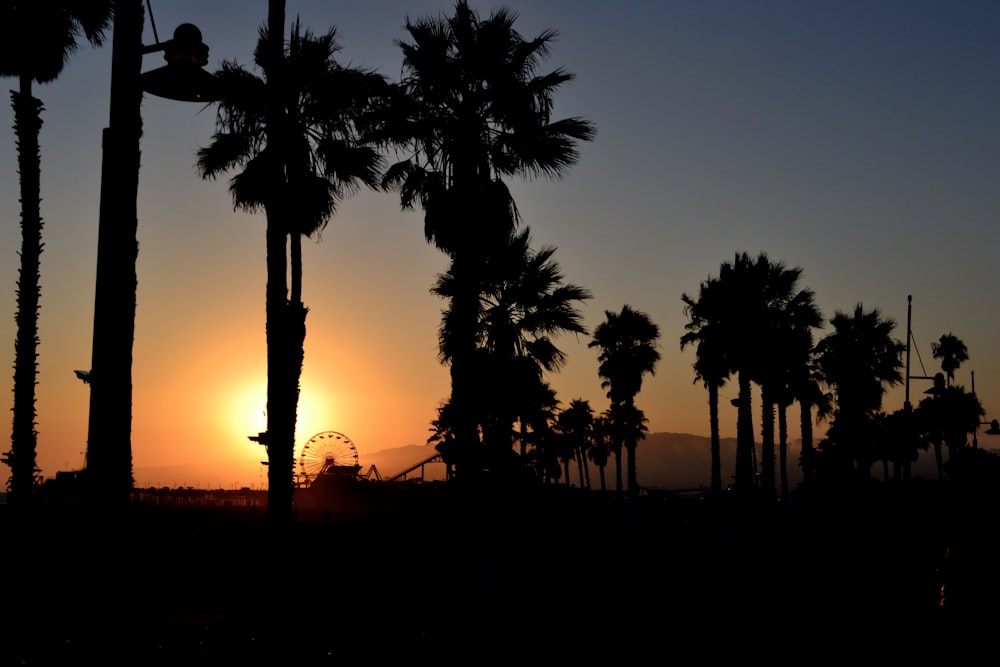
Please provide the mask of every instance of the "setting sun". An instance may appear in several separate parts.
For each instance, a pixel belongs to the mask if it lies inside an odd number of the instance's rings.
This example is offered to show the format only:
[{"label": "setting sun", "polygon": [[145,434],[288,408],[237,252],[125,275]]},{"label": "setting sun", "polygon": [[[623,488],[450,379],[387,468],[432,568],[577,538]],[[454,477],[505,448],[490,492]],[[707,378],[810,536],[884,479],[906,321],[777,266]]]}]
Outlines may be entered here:
[{"label": "setting sun", "polygon": [[[254,436],[265,431],[267,427],[266,410],[266,381],[262,378],[256,378],[251,382],[245,382],[230,393],[230,406],[220,415],[224,422],[224,427],[234,441],[245,440],[250,436]],[[337,430],[336,411],[326,392],[311,387],[303,383],[298,404],[296,430],[296,457],[304,444],[312,436],[323,431]]]}]

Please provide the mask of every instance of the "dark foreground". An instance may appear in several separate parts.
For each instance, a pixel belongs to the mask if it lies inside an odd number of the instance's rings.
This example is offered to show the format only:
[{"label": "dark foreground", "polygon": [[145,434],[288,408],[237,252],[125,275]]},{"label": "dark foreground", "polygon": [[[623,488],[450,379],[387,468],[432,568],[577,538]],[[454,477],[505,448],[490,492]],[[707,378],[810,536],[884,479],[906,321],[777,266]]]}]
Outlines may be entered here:
[{"label": "dark foreground", "polygon": [[410,488],[374,486],[349,494],[350,508],[306,515],[288,531],[268,529],[263,512],[137,507],[115,521],[70,507],[46,507],[27,517],[1,506],[3,590],[0,665],[345,665],[396,660],[453,664],[611,664],[749,658],[780,662],[827,663],[830,657],[918,657],[976,655],[981,642],[995,646],[999,586],[996,501],[948,494],[929,484],[891,490],[879,487],[826,498],[715,507],[707,501],[645,496],[632,504],[593,492],[558,489],[513,492],[467,492],[430,485]]}]

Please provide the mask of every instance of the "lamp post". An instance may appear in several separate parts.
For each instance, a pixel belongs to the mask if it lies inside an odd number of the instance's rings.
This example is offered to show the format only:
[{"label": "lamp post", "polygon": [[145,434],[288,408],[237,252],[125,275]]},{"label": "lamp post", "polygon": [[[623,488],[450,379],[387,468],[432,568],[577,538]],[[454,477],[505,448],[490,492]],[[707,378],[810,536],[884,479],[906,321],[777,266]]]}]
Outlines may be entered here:
[{"label": "lamp post", "polygon": [[[180,27],[171,41],[145,48],[142,43],[144,16],[142,0],[118,0],[114,5],[109,126],[103,132],[101,181],[92,358],[89,376],[90,396],[86,470],[88,493],[92,501],[105,506],[126,506],[133,485],[131,443],[132,379],[131,375],[136,309],[137,211],[138,177],[140,164],[141,106],[144,78],[150,81],[150,93],[173,99],[210,101],[214,96],[204,77],[213,78],[201,69],[207,62],[208,47],[201,43],[201,33],[189,23]],[[140,74],[143,54],[161,50],[166,52],[167,65],[146,75]],[[190,83],[191,78],[201,78],[201,83]]]},{"label": "lamp post", "polygon": [[910,375],[910,356],[912,336],[911,328],[912,318],[912,295],[908,295],[907,300],[907,334],[905,360],[905,380],[904,409],[907,413],[912,411],[912,406],[909,396],[910,379],[917,379],[930,380],[935,382],[933,387],[925,393],[934,394],[939,393],[940,389],[939,382],[943,382],[943,375],[927,376],[923,375],[917,376]]}]

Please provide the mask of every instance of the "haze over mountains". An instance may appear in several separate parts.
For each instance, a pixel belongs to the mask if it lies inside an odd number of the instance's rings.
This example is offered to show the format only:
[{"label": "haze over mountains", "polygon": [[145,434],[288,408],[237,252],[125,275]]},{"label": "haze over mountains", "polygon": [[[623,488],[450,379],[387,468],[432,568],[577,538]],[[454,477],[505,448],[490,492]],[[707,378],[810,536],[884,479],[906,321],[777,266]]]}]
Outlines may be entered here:
[{"label": "haze over mountains", "polygon": [[[648,434],[637,449],[637,473],[640,486],[669,489],[707,487],[710,482],[710,441],[708,437],[665,432]],[[138,487],[183,487],[232,489],[241,487],[266,488],[267,468],[254,462],[238,461],[203,465],[135,468],[135,482]],[[374,466],[383,479],[396,475],[410,467],[433,456],[435,451],[432,445],[409,445],[370,453],[358,452],[362,475]],[[734,470],[736,442],[734,438],[724,438],[721,442],[722,466],[724,484]],[[789,445],[788,464],[789,482],[793,487],[801,481],[801,472],[798,467],[799,443],[795,442]],[[443,479],[445,472],[443,463],[431,463],[424,467],[424,480]],[[613,457],[604,471],[609,489],[614,487],[615,468]],[[597,466],[590,462],[591,488],[599,488],[599,472]],[[578,485],[578,471],[573,464],[570,469],[572,485]],[[419,469],[408,477],[419,477]]]},{"label": "haze over mountains", "polygon": [[[637,472],[640,485],[647,488],[674,489],[705,487],[710,486],[710,441],[709,437],[678,433],[661,432],[648,434],[637,449]],[[191,487],[205,489],[235,489],[243,487],[262,489],[267,487],[267,468],[259,463],[243,461],[231,461],[205,465],[184,465],[135,469],[136,487]],[[432,445],[409,445],[369,453],[358,452],[362,475],[368,473],[373,465],[382,479],[387,479],[433,456],[435,451]],[[723,485],[731,480],[735,464],[736,438],[722,438],[721,443],[721,458]],[[795,488],[803,479],[798,463],[801,443],[796,440],[789,443],[787,469],[790,488]],[[932,452],[923,452],[912,473],[932,479],[935,475]],[[424,466],[424,480],[444,480],[445,470],[443,463],[435,462]],[[615,488],[615,470],[613,457],[604,471],[608,488]],[[590,462],[590,482],[592,488],[600,488],[598,467]],[[577,487],[579,478],[576,466],[570,465],[571,484]],[[881,478],[881,466],[877,463],[871,471],[876,478]],[[407,475],[410,479],[421,476],[419,469]],[[625,462],[623,453],[623,476]]]}]

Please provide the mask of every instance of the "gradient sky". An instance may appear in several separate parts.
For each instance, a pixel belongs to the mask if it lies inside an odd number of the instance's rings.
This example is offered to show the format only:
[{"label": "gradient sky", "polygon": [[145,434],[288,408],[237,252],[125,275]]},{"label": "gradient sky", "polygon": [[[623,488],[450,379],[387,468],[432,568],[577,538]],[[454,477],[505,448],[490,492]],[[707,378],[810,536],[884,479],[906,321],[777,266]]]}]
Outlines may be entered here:
[{"label": "gradient sky", "polygon": [[[568,280],[594,292],[583,313],[590,329],[626,303],[649,314],[661,329],[662,361],[637,398],[652,430],[708,434],[707,393],[693,378],[694,352],[678,350],[685,321],[681,299],[742,250],[801,267],[825,317],[861,304],[896,320],[898,340],[906,340],[907,294],[913,294],[913,376],[937,372],[929,343],[949,332],[966,342],[971,357],[956,376],[968,388],[972,376],[989,418],[1000,416],[1000,365],[997,252],[1000,242],[1000,4],[991,1],[677,2],[519,0],[509,3],[526,38],[552,27],[560,32],[544,72],[561,66],[578,76],[557,94],[556,116],[584,116],[599,130],[565,180],[513,183],[517,204],[538,245],[552,245]],[[201,182],[194,169],[195,149],[208,142],[214,126],[214,110],[146,96],[139,196],[139,284],[134,359],[133,455],[135,467],[264,459],[262,449],[245,438],[265,427],[264,217],[233,212],[225,181]],[[401,212],[396,194],[363,192],[344,204],[317,242],[304,244],[304,300],[309,309],[298,443],[322,430],[341,431],[355,440],[364,466],[365,452],[425,442],[437,406],[449,393],[448,371],[436,361],[440,301],[427,291],[447,259],[424,241],[421,214]],[[84,466],[89,391],[71,371],[90,368],[102,131],[108,121],[111,39],[105,48],[82,47],[57,82],[34,89],[45,107],[41,137],[44,236],[38,386],[38,460],[45,476]],[[319,33],[336,25],[342,47],[340,60],[399,79],[404,19],[452,11],[453,2],[436,0],[289,2],[286,15]],[[153,3],[153,15],[161,42],[183,21],[199,25],[210,48],[210,70],[224,59],[250,64],[266,1]],[[12,370],[19,211],[14,136],[11,129],[0,144],[0,313],[3,366]],[[563,404],[584,397],[599,411],[607,407],[588,337],[564,337],[568,366],[551,380]],[[735,436],[734,382],[722,389],[721,434]],[[902,407],[902,387],[886,396],[886,411]],[[928,383],[913,379],[910,394],[915,403]],[[484,15],[501,3],[470,2]],[[1,392],[0,407],[9,416],[11,392]],[[143,61],[147,70],[163,64],[155,53]],[[264,483],[234,475],[233,485]],[[155,41],[148,17],[144,43]]]}]

